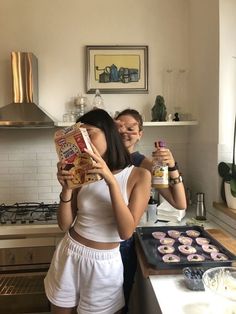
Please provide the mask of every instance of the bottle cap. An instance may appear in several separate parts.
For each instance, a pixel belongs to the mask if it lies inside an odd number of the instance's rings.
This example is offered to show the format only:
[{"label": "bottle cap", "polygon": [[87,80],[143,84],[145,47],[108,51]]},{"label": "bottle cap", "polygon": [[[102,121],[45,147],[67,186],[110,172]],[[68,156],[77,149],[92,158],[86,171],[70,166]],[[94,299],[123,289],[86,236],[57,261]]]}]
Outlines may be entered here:
[{"label": "bottle cap", "polygon": [[161,140],[162,141],[158,141],[159,148],[160,147],[165,147],[165,142]]},{"label": "bottle cap", "polygon": [[150,198],[148,204],[157,204],[157,201],[152,197],[154,196],[150,196]]}]

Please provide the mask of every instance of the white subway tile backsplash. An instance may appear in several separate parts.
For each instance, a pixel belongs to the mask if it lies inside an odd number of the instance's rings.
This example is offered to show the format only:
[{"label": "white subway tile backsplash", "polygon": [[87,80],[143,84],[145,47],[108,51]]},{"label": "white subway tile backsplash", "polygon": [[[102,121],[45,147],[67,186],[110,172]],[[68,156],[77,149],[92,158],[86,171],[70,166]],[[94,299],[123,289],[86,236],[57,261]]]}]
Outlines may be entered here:
[{"label": "white subway tile backsplash", "polygon": [[[9,168],[7,167],[3,168],[5,167],[1,168],[0,166],[0,175],[9,174]],[[1,180],[1,179],[0,178],[0,180]]]},{"label": "white subway tile backsplash", "polygon": [[36,159],[36,158],[33,160],[24,160],[23,163],[23,167],[33,167],[37,166],[38,162]]},{"label": "white subway tile backsplash", "polygon": [[59,192],[60,193],[62,188],[60,184],[57,185],[59,186],[53,186],[52,188],[52,192],[57,193],[58,193],[59,196]]},{"label": "white subway tile backsplash", "polygon": [[23,160],[24,162],[24,163],[31,160],[36,160],[36,154],[34,153],[30,153],[24,152],[26,153],[19,153],[9,154],[9,160]]},{"label": "white subway tile backsplash", "polygon": [[39,193],[39,199],[44,200],[46,199],[52,201],[58,200],[59,196],[58,193]]},{"label": "white subway tile backsplash", "polygon": [[45,187],[43,186],[48,187],[54,187],[55,183],[58,183],[56,182],[55,181],[50,179],[51,180],[38,180],[38,187]]},{"label": "white subway tile backsplash", "polygon": [[38,158],[36,163],[38,167],[48,167],[52,166],[52,161],[50,159],[46,160],[38,160]]},{"label": "white subway tile backsplash", "polygon": [[36,170],[37,168],[37,173],[40,174],[52,174],[54,173],[56,169],[55,168],[51,166],[46,166],[48,167],[37,167]]},{"label": "white subway tile backsplash", "polygon": [[0,197],[1,201],[0,204],[5,203],[7,204],[7,200],[9,199],[10,191],[10,189],[5,189],[1,187],[0,188]]},{"label": "white subway tile backsplash", "polygon": [[29,174],[37,173],[37,168],[33,167],[23,167],[23,165],[21,166],[15,167],[7,166],[9,167],[8,170],[10,174],[15,174],[19,173],[24,174],[26,173],[27,174],[31,173]]},{"label": "white subway tile backsplash", "polygon": [[42,193],[48,193],[52,192],[52,187],[50,186],[43,186],[39,187],[38,185],[37,190],[39,194]]},{"label": "white subway tile backsplash", "polygon": [[42,181],[47,180],[48,180],[48,181],[52,179],[52,174],[50,173],[40,173],[40,172],[35,176],[36,180]]},{"label": "white subway tile backsplash", "polygon": [[37,153],[37,159],[40,160],[57,160],[57,157],[55,153],[51,152],[40,152],[42,153]]},{"label": "white subway tile backsplash", "polygon": [[21,180],[27,181],[32,180],[36,180],[36,178],[37,174],[35,173],[24,173],[23,175],[23,179]]},{"label": "white subway tile backsplash", "polygon": [[[16,129],[18,130],[1,130],[0,141],[0,146],[4,148],[4,153],[0,153],[0,203],[11,203],[29,201],[39,202],[44,201],[53,201],[58,200],[57,190],[58,188],[58,182],[55,175],[56,169],[57,157],[53,140],[55,129],[25,130]],[[55,189],[53,194],[53,185],[55,185]],[[47,196],[46,200],[42,197]]]},{"label": "white subway tile backsplash", "polygon": [[[56,153],[53,137],[56,129],[24,130],[16,129],[18,130],[0,130],[0,147],[4,147],[4,152],[0,152],[0,203],[10,203],[30,201],[33,202],[46,202],[50,203],[59,201],[59,194],[61,190],[61,186],[57,179],[57,167],[58,157]],[[187,156],[186,149],[186,145],[188,141],[188,128],[182,127],[178,127],[174,128],[168,127],[159,128],[145,127],[143,136],[137,148],[142,153],[150,157],[154,148],[154,142],[160,139],[165,140],[168,146],[173,153],[175,158],[178,162],[184,176],[187,181],[186,164]]]},{"label": "white subway tile backsplash", "polygon": [[33,180],[27,180],[23,181],[15,181],[14,183],[14,187],[19,187],[30,188],[34,186],[37,186],[37,181]]},{"label": "white subway tile backsplash", "polygon": [[8,154],[6,153],[0,153],[0,161],[3,161],[8,160]]},{"label": "white subway tile backsplash", "polygon": [[0,164],[0,169],[5,168],[11,169],[12,167],[16,167],[18,168],[23,167],[23,161],[11,160],[9,160],[9,158],[6,160],[2,160]]}]

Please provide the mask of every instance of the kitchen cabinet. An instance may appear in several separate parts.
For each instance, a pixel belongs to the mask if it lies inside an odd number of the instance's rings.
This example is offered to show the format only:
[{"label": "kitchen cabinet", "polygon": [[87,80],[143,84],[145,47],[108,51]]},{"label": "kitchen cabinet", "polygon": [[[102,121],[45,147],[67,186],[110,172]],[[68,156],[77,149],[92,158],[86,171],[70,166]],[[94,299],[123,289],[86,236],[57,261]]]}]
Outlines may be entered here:
[{"label": "kitchen cabinet", "polygon": [[[144,121],[143,125],[145,126],[143,127],[168,127],[187,126],[191,126],[198,125],[198,121],[194,120],[190,121],[166,121],[156,122],[148,121]],[[60,127],[65,127],[70,126],[74,124],[74,122],[69,122],[57,121],[59,122],[55,122],[55,126]]]}]

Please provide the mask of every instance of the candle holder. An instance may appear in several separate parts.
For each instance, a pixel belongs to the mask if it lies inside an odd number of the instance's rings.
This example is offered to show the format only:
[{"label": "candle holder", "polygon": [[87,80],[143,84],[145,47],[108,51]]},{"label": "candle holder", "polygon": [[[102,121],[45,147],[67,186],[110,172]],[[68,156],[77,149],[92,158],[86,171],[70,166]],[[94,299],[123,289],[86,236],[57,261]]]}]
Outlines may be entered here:
[{"label": "candle holder", "polygon": [[76,98],[75,97],[74,104],[76,109],[77,115],[77,117],[83,116],[85,112],[85,108],[87,105],[87,97],[81,95]]}]

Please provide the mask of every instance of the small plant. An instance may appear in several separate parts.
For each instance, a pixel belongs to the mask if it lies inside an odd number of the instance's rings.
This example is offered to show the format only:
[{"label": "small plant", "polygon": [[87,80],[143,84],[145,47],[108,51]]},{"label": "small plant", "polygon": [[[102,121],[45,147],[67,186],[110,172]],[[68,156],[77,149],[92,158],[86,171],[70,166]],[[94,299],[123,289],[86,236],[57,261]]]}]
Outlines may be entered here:
[{"label": "small plant", "polygon": [[233,159],[231,172],[231,176],[230,180],[227,181],[230,183],[231,190],[231,194],[235,197],[236,197],[236,173],[235,156],[235,150],[236,134],[236,119],[235,117],[234,129],[233,146]]},{"label": "small plant", "polygon": [[[232,164],[223,162],[219,163],[218,167],[218,171],[220,175],[223,179],[223,185],[225,181],[226,182],[230,184],[231,192],[232,196],[235,197],[236,197],[236,174],[235,155],[235,151],[236,133],[236,116],[235,119],[234,129],[233,146],[233,157]],[[221,197],[224,199],[225,199],[225,197]]]}]

